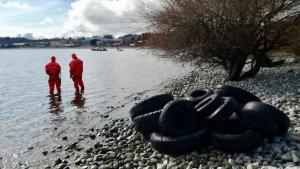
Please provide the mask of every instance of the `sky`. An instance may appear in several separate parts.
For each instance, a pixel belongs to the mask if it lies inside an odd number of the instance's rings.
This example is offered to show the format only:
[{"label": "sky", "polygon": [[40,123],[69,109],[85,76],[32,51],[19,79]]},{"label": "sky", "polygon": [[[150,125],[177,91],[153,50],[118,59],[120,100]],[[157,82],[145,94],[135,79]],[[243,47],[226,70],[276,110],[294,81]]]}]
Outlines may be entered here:
[{"label": "sky", "polygon": [[68,37],[72,37],[89,36],[110,34],[117,36],[129,33],[138,33],[146,31],[146,25],[142,16],[146,3],[152,3],[154,0],[0,0],[0,37],[6,36],[10,36],[14,37],[28,33],[32,33],[34,37],[39,38]]}]

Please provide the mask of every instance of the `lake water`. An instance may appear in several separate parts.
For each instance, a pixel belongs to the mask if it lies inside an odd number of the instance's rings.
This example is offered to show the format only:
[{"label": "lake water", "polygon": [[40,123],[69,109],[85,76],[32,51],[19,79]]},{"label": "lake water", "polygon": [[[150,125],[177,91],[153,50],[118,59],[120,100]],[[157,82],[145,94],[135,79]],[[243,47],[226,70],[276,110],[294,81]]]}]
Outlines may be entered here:
[{"label": "lake water", "polygon": [[[0,156],[4,157],[4,161],[8,167],[14,158],[18,159],[27,147],[39,147],[42,149],[50,146],[60,141],[62,135],[75,136],[84,128],[102,125],[109,120],[104,118],[102,114],[107,114],[112,118],[128,118],[128,111],[132,105],[135,98],[140,95],[151,95],[160,93],[163,84],[183,75],[190,71],[191,67],[173,63],[169,60],[159,58],[147,50],[137,49],[126,49],[122,52],[119,52],[115,49],[110,49],[106,52],[97,52],[86,49],[18,49],[14,50],[0,50],[0,143]],[[48,63],[52,55],[55,55],[62,68],[62,93],[61,97],[48,97],[48,89],[47,76],[44,71],[45,64]],[[69,76],[69,69],[70,55],[75,52],[84,62],[84,79],[86,90],[83,95],[75,95],[72,82]]]}]

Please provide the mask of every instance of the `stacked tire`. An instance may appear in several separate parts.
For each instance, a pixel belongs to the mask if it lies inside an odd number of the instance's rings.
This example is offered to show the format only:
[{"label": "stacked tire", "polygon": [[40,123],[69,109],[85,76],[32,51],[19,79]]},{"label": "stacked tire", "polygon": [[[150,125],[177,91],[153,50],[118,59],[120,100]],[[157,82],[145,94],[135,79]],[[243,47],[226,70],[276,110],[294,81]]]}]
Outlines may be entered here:
[{"label": "stacked tire", "polygon": [[288,131],[290,124],[290,120],[287,115],[278,109],[270,105],[261,102],[259,98],[249,92],[239,88],[227,85],[220,85],[212,89],[198,89],[188,94],[186,98],[176,99],[170,94],[164,94],[151,97],[137,104],[130,110],[130,114],[135,126],[136,130],[144,135],[159,152],[174,155],[183,154],[202,149],[212,144],[223,151],[230,152],[243,152],[252,150],[260,146],[264,137],[272,138],[279,135],[283,135]]}]

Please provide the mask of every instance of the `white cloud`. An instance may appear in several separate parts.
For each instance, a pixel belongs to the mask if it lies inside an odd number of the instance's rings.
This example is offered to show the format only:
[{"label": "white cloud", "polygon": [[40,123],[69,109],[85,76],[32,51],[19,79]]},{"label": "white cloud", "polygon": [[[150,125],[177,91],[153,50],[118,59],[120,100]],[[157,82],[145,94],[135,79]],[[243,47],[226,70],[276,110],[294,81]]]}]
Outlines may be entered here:
[{"label": "white cloud", "polygon": [[[24,9],[22,10],[8,10],[3,13],[7,15],[12,13],[15,14],[19,11],[23,13],[25,9],[40,9],[37,11],[32,11],[35,13],[27,13],[26,19],[27,19],[26,23],[18,23],[18,26],[9,21],[5,24],[0,24],[0,36],[14,36],[17,34],[23,34],[29,32],[33,32],[34,36],[55,37],[88,36],[110,34],[115,36],[122,35],[126,33],[138,33],[147,31],[146,25],[141,16],[143,10],[144,12],[145,3],[157,1],[158,0],[77,0],[70,4],[70,9],[63,12],[44,15],[38,20],[35,18],[40,12],[47,13],[48,7],[46,11],[41,11],[44,7],[35,8],[27,4],[14,1],[4,3],[4,2],[0,0],[0,9]],[[30,24],[30,14],[34,19]],[[22,15],[17,17],[22,19]],[[59,4],[63,6],[68,4]],[[57,5],[55,9],[58,9]]]},{"label": "white cloud", "polygon": [[143,10],[144,6],[144,0],[79,0],[71,3],[71,9],[68,13],[68,19],[64,25],[64,29],[61,35],[68,36],[88,36],[95,35],[112,34],[117,35],[125,33],[134,33],[138,32],[145,31],[145,24],[142,19],[140,15]]},{"label": "white cloud", "polygon": [[9,1],[5,3],[0,3],[0,8],[8,9],[12,9],[27,10],[33,10],[37,8],[33,7],[26,3],[15,2],[11,2]]},{"label": "white cloud", "polygon": [[53,24],[54,23],[54,19],[51,17],[47,17],[43,19],[40,23],[42,25],[46,25]]}]

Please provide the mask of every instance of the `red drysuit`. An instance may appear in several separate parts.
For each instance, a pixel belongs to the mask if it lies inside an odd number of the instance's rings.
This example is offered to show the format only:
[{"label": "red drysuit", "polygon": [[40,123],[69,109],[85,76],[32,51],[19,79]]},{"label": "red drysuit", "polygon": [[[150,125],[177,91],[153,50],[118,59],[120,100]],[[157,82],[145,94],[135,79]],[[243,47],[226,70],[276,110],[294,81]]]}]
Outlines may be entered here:
[{"label": "red drysuit", "polygon": [[53,57],[51,57],[51,62],[46,65],[45,68],[46,73],[49,75],[48,84],[49,82],[49,93],[52,94],[53,94],[54,90],[55,85],[56,86],[57,92],[60,93],[61,93],[61,80],[60,76],[61,68],[59,64],[57,62],[56,64],[56,59],[53,55]]},{"label": "red drysuit", "polygon": [[74,87],[76,91],[76,93],[79,93],[79,87],[81,88],[81,92],[84,92],[84,86],[82,78],[83,70],[83,61],[77,58],[76,54],[72,54],[72,60],[69,65],[70,67],[70,76],[73,80],[74,84]]}]

